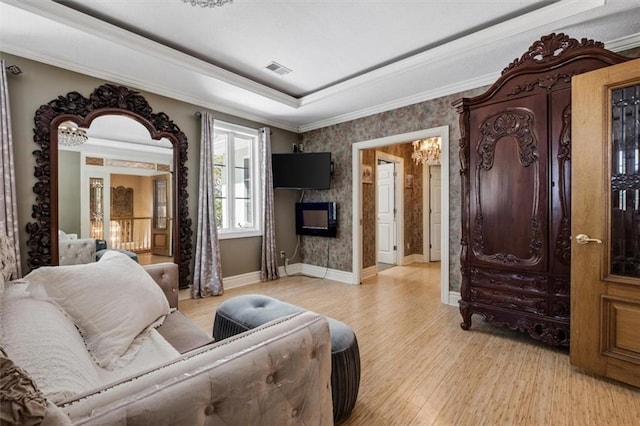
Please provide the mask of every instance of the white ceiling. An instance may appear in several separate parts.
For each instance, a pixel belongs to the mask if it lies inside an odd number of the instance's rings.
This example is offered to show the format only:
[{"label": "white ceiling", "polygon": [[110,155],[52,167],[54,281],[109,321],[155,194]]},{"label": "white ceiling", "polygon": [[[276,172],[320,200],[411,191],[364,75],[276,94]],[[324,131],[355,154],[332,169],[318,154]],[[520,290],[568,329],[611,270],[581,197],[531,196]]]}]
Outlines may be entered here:
[{"label": "white ceiling", "polygon": [[[510,0],[476,1],[362,0],[357,1],[317,0],[237,0],[220,8],[204,9],[176,0],[72,0],[55,2],[46,0],[0,0],[0,50],[90,75],[293,131],[306,131],[492,83],[507,64],[524,53],[534,41],[551,32],[563,32],[575,38],[589,38],[604,42],[608,48],[617,51],[640,46],[640,0]],[[273,60],[294,71],[282,77],[265,68]]]}]

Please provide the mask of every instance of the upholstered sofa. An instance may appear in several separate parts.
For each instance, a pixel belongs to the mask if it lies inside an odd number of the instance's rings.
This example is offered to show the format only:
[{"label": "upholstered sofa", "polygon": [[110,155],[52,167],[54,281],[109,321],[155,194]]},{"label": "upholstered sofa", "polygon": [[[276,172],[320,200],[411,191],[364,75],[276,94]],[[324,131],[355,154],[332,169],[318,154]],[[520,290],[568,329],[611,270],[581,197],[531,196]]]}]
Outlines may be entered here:
[{"label": "upholstered sofa", "polygon": [[[333,425],[331,390],[331,344],[327,319],[309,311],[288,316],[216,343],[178,310],[177,265],[168,263],[146,267],[145,279],[137,274],[144,268],[122,254],[114,252],[91,264],[40,268],[24,278],[4,284],[0,300],[0,373],[2,415],[0,423],[42,424],[257,425]],[[122,335],[137,333],[133,340]],[[144,316],[152,319],[136,324]]]}]

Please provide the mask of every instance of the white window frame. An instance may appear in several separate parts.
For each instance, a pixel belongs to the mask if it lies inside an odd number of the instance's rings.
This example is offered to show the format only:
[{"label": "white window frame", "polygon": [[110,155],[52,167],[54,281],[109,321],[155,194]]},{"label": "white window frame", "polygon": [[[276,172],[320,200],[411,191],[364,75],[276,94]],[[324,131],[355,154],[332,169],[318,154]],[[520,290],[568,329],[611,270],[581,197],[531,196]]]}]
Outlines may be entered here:
[{"label": "white window frame", "polygon": [[250,237],[263,236],[263,230],[262,199],[263,194],[260,161],[259,138],[259,130],[218,120],[214,120],[214,141],[217,134],[224,133],[228,135],[226,149],[228,157],[226,170],[227,174],[228,189],[227,202],[230,217],[228,223],[233,224],[234,211],[235,205],[233,201],[235,196],[232,182],[234,182],[234,158],[235,150],[233,145],[235,135],[240,135],[252,138],[251,151],[253,160],[251,165],[252,175],[253,197],[252,201],[253,211],[253,222],[256,226],[249,228],[235,228],[222,229],[218,223],[218,239],[228,239]]}]

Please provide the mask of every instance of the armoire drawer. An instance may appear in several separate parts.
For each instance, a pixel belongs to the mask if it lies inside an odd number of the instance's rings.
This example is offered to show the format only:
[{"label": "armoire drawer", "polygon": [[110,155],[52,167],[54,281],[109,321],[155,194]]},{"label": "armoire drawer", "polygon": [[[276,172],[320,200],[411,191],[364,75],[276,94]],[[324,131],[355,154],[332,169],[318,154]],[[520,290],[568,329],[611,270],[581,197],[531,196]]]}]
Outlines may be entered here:
[{"label": "armoire drawer", "polygon": [[471,297],[471,302],[481,303],[485,305],[496,307],[521,311],[541,315],[547,315],[547,297],[541,294],[537,295],[510,292],[506,291],[501,291],[496,289],[479,287],[473,287],[470,289]]},{"label": "armoire drawer", "polygon": [[535,294],[542,294],[546,295],[549,291],[549,277],[544,275],[513,272],[505,272],[488,269],[472,267],[470,271],[471,280],[473,287],[483,287],[500,291],[523,292]]}]

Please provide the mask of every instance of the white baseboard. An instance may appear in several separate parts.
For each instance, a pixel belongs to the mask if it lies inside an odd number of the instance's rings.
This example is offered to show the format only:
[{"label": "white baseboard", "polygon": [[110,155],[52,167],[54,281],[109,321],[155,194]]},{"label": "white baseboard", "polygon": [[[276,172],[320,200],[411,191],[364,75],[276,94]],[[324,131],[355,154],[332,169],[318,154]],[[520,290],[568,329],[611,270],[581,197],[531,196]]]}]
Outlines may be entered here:
[{"label": "white baseboard", "polygon": [[288,275],[292,275],[299,274],[301,273],[302,267],[300,263],[296,263],[294,264],[288,264],[285,272],[285,267],[283,266],[279,267],[279,275],[280,277],[284,277]]},{"label": "white baseboard", "polygon": [[[284,266],[279,266],[279,277],[285,277],[291,275],[301,274],[321,278],[325,278],[337,281],[352,284],[352,273],[348,272],[325,268],[311,265],[297,263],[288,265],[285,272]],[[256,271],[228,277],[223,277],[223,285],[225,289],[236,288],[260,282],[260,271]]]},{"label": "white baseboard", "polygon": [[[352,284],[353,274],[349,272],[332,269],[306,264],[296,263],[287,266],[288,275],[292,275],[301,274],[319,278],[324,278],[345,283]],[[248,285],[260,282],[260,271],[256,271],[239,275],[223,278],[224,289],[228,289]],[[450,291],[448,295],[448,305],[457,306],[460,299],[460,292]],[[362,280],[369,278],[377,274],[377,267],[373,266],[362,270],[361,277]],[[411,263],[420,262],[421,255],[413,255],[406,257],[413,259]],[[285,269],[282,265],[279,269],[279,277],[286,277]]]},{"label": "white baseboard", "polygon": [[314,265],[302,264],[301,274],[307,275],[319,278],[324,278],[345,283],[349,284],[353,284],[353,274],[349,272],[332,269],[328,269],[324,267],[316,266]]},{"label": "white baseboard", "polygon": [[458,306],[458,303],[461,297],[459,292],[451,291],[449,293],[448,304],[454,306]]},{"label": "white baseboard", "polygon": [[260,271],[255,271],[257,272],[252,272],[233,276],[227,277],[223,277],[223,288],[228,289],[235,288],[260,282]]},{"label": "white baseboard", "polygon": [[[228,277],[223,277],[223,285],[225,289],[229,289],[257,283],[261,282],[260,277],[260,271],[257,271]],[[293,274],[297,274],[301,272],[301,267],[299,263],[298,264],[288,265],[286,271],[285,270],[284,266],[280,266],[278,270],[280,278],[287,275],[286,273],[287,271],[289,275]]]},{"label": "white baseboard", "polygon": [[413,254],[411,255],[405,256],[402,260],[401,266],[402,265],[408,265],[414,263],[421,263],[425,262],[425,257],[421,254]]}]

